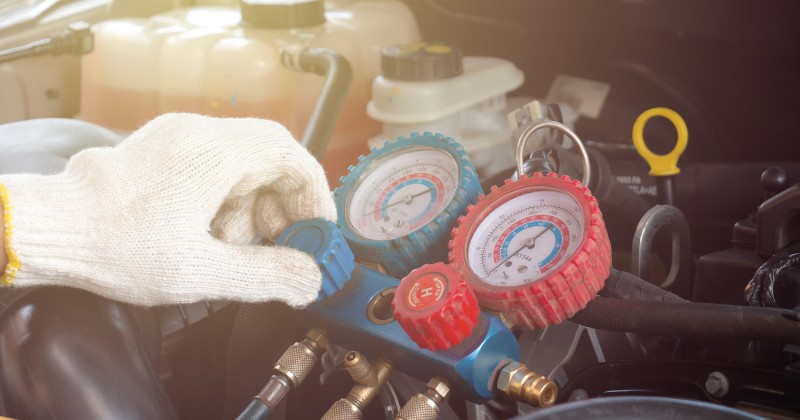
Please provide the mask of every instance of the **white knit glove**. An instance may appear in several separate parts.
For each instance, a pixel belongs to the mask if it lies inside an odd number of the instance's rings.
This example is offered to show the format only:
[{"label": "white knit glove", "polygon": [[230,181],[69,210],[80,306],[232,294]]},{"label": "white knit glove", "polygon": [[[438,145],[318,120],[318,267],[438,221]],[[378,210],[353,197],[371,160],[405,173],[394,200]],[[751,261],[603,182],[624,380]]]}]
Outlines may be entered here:
[{"label": "white knit glove", "polygon": [[322,277],[312,257],[297,250],[256,244],[263,237],[273,239],[292,222],[312,218],[337,219],[333,202],[322,168],[314,159],[279,123],[255,119],[220,119],[188,114],[169,114],[153,120],[116,147],[84,150],[72,158],[63,173],[55,175],[7,175],[0,177],[0,187],[6,218],[6,244],[10,262],[2,279],[17,286],[61,285],[81,288],[112,299],[142,305],[154,305],[224,299],[247,301],[279,300],[298,307],[316,299]]}]

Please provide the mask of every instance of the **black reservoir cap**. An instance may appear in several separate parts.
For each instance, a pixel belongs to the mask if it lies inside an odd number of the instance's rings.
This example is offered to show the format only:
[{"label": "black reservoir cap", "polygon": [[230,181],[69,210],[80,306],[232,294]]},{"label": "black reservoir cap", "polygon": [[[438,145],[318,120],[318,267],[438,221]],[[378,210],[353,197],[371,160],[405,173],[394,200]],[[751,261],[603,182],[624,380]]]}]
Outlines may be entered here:
[{"label": "black reservoir cap", "polygon": [[243,22],[255,27],[266,29],[287,29],[307,27],[320,25],[326,22],[323,0],[240,0],[241,17]]},{"label": "black reservoir cap", "polygon": [[463,71],[463,59],[461,51],[457,48],[441,43],[416,42],[396,45],[384,48],[381,54],[381,65],[382,75],[388,79],[414,81],[425,81],[446,79],[461,75]]}]

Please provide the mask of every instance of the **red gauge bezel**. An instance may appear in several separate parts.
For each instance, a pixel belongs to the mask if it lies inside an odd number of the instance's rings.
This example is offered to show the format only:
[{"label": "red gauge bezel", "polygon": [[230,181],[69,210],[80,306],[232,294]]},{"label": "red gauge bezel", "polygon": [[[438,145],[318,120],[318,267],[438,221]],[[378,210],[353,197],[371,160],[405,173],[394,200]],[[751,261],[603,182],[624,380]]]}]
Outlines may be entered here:
[{"label": "red gauge bezel", "polygon": [[[571,317],[591,300],[603,286],[611,268],[611,246],[598,203],[589,190],[576,180],[551,173],[547,175],[537,173],[530,177],[522,176],[517,181],[507,180],[502,187],[493,187],[488,195],[480,197],[474,206],[468,207],[466,215],[462,216],[453,230],[449,244],[449,260],[453,268],[461,272],[483,306],[491,310],[503,313],[508,320],[517,327],[528,329],[540,328],[559,323]],[[584,218],[585,234],[575,251],[564,260],[555,271],[540,279],[524,285],[508,287],[487,284],[470,269],[467,259],[467,246],[480,222],[485,216],[504,203],[522,194],[537,190],[551,190],[567,193],[579,204]]]}]

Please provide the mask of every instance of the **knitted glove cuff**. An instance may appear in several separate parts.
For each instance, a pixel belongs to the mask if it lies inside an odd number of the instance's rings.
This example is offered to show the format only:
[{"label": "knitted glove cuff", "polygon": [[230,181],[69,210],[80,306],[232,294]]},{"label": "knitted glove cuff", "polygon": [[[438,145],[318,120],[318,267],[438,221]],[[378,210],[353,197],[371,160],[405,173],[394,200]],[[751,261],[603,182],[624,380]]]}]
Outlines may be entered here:
[{"label": "knitted glove cuff", "polygon": [[[80,187],[80,181],[75,177],[64,174],[45,176],[41,175],[21,174],[0,177],[0,196],[3,204],[5,224],[5,245],[9,261],[1,281],[4,286],[14,282],[23,283],[32,276],[42,280],[57,277],[63,277],[69,273],[84,272],[88,256],[81,252],[87,249],[86,243],[91,240],[93,227],[89,226],[91,209],[95,198],[91,196],[91,190]],[[36,266],[28,263],[36,261]]]}]

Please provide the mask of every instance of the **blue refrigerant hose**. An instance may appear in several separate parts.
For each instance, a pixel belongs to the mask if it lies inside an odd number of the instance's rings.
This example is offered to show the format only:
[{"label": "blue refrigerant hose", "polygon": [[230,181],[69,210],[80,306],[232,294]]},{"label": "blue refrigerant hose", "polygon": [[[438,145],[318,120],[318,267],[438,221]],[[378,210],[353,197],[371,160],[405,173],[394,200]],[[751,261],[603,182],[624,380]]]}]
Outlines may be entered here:
[{"label": "blue refrigerant hose", "polygon": [[271,413],[271,409],[265,404],[259,400],[253,399],[247,407],[239,416],[236,420],[259,420],[266,419],[269,415]]}]

